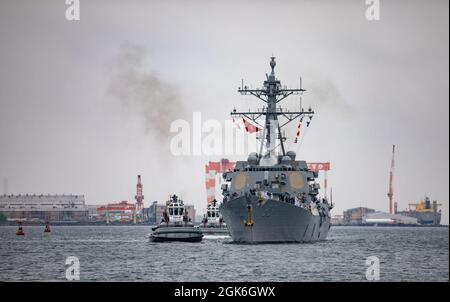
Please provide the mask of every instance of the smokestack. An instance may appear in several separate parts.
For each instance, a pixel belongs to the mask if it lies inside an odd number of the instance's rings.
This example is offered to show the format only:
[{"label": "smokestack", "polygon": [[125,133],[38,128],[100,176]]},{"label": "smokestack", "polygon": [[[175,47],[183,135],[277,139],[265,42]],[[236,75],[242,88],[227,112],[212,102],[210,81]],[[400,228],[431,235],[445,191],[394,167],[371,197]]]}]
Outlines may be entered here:
[{"label": "smokestack", "polygon": [[398,203],[396,202],[394,202],[394,214],[397,214],[398,208]]}]

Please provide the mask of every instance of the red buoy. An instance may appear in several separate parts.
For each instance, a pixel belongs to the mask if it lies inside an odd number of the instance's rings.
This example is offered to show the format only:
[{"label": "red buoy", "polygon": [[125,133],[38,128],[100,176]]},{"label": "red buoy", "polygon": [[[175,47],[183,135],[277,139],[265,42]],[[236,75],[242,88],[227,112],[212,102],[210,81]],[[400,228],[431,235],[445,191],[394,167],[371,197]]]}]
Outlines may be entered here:
[{"label": "red buoy", "polygon": [[18,229],[16,233],[16,235],[21,236],[25,235],[23,230],[22,223],[20,220],[18,223]]},{"label": "red buoy", "polygon": [[50,227],[50,225],[48,221],[45,223],[45,227],[44,232],[46,233],[50,233],[51,232]]}]

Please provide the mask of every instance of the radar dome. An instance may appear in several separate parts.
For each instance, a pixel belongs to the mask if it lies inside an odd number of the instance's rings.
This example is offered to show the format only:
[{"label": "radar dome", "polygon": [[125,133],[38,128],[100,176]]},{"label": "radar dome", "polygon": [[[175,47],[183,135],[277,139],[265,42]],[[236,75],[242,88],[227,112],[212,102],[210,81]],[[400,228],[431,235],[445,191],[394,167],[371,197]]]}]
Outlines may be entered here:
[{"label": "radar dome", "polygon": [[297,154],[293,151],[288,151],[286,154],[287,156],[291,158],[292,161],[295,161],[296,155]]},{"label": "radar dome", "polygon": [[292,160],[291,157],[287,156],[283,156],[281,160],[281,163],[284,164],[290,164]]},{"label": "radar dome", "polygon": [[256,163],[257,165],[258,159],[257,153],[253,152],[249,154],[248,159],[249,164],[255,165]]}]

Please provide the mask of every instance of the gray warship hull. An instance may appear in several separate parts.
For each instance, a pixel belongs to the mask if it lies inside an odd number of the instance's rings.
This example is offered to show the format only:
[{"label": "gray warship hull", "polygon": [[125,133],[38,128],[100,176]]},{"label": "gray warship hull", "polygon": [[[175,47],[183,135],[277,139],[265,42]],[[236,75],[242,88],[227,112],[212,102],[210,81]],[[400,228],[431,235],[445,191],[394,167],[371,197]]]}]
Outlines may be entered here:
[{"label": "gray warship hull", "polygon": [[[229,200],[221,205],[220,211],[227,223],[227,227],[234,242],[241,243],[280,243],[293,242],[304,243],[325,240],[331,225],[330,217],[318,215],[314,215],[308,210],[290,203],[269,199],[262,203],[255,200],[248,202],[246,197],[242,196],[235,199]],[[251,207],[251,217],[254,222],[252,226],[246,226],[244,220],[248,219],[247,214],[247,208],[249,204]]]}]

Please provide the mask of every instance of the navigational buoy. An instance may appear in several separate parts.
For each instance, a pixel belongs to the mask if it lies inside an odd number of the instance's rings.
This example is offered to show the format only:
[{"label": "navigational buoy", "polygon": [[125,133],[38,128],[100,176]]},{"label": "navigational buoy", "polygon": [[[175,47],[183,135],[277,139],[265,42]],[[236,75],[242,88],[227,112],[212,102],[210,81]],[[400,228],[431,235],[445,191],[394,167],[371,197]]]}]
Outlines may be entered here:
[{"label": "navigational buoy", "polygon": [[50,225],[48,221],[45,223],[45,227],[44,232],[46,233],[50,233],[51,232],[50,227]]},{"label": "navigational buoy", "polygon": [[20,220],[18,223],[18,229],[16,233],[17,236],[21,236],[25,235],[23,230],[22,223]]}]

